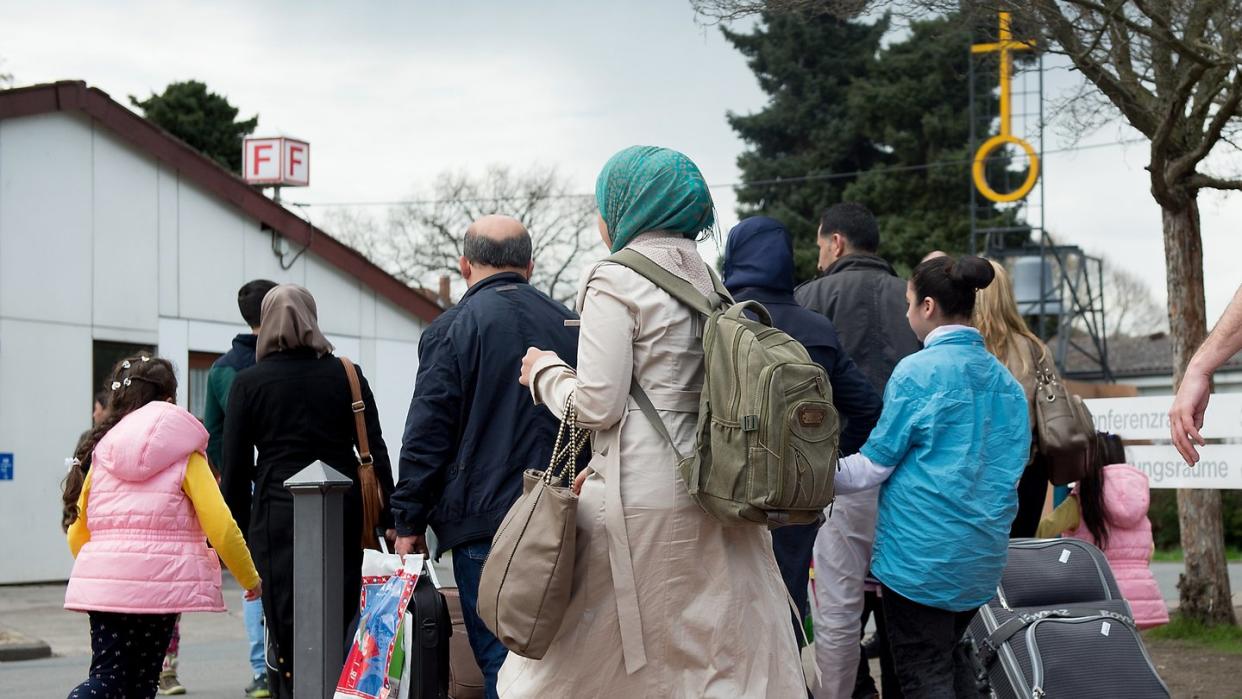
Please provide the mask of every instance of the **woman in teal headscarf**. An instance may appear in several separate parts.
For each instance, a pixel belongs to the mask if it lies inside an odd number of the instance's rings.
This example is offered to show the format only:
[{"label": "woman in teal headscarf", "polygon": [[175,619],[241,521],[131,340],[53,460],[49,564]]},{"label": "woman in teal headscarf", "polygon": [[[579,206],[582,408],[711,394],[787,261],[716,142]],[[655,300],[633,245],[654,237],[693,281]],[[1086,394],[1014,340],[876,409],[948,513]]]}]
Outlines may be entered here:
[{"label": "woman in teal headscarf", "polygon": [[[692,450],[703,377],[702,321],[689,309],[629,268],[604,260],[586,273],[578,298],[581,328],[576,370],[552,353],[531,349],[523,363],[521,382],[531,387],[533,398],[560,416],[567,399],[574,400],[578,424],[596,432],[590,468],[574,485],[579,491],[574,590],[557,638],[541,661],[509,655],[498,679],[501,697],[806,697],[806,691],[786,592],[773,556],[770,535],[761,527],[724,527],[693,503],[677,473],[675,452],[628,398],[632,381],[638,383],[650,398],[680,451]],[[714,210],[709,190],[698,168],[683,154],[663,148],[632,147],[610,158],[596,183],[601,235],[611,250],[635,250],[707,294],[714,289],[708,267],[697,251],[696,239],[714,226]]]}]

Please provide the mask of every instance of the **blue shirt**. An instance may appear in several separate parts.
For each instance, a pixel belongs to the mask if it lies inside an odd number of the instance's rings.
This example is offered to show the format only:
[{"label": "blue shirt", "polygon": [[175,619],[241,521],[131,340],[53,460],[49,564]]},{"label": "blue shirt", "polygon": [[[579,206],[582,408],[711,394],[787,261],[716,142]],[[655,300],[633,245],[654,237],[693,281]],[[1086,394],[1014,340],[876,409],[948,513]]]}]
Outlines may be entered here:
[{"label": "blue shirt", "polygon": [[881,492],[872,562],[873,576],[898,593],[923,605],[954,611],[972,610],[992,598],[1006,562],[1009,531],[1017,509],[1016,487],[1028,457],[1031,432],[1025,395],[1018,381],[987,351],[977,330],[962,327],[928,337],[926,348],[900,361],[886,386],[882,416],[861,452],[875,463],[895,466]]}]

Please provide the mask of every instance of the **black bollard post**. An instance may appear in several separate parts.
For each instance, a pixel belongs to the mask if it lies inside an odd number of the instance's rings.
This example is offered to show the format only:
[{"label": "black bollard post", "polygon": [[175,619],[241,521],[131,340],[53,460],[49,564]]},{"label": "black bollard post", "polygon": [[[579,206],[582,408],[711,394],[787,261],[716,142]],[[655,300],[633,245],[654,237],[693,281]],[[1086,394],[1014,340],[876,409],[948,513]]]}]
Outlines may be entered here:
[{"label": "black bollard post", "polygon": [[343,647],[344,632],[339,603],[343,594],[342,551],[343,496],[353,481],[320,461],[316,461],[283,483],[294,495],[294,639],[293,660],[295,671],[293,690],[296,697],[331,699],[344,662]]}]

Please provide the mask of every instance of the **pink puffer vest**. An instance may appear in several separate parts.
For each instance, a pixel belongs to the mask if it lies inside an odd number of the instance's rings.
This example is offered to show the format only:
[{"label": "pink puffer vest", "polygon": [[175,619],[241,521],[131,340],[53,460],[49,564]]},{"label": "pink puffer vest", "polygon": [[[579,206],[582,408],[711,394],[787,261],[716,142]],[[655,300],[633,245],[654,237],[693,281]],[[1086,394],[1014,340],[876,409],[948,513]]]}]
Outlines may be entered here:
[{"label": "pink puffer vest", "polygon": [[192,503],[181,489],[190,455],[204,450],[209,435],[199,421],[187,411],[168,402],[154,402],[136,410],[113,427],[96,446],[91,463],[91,483],[86,510],[90,538],[75,561],[66,592],[65,609],[133,613],[170,613],[226,610],[221,593],[221,571],[217,555],[208,548]]},{"label": "pink puffer vest", "polygon": [[[1148,476],[1128,463],[1104,466],[1103,475],[1105,507],[1108,513],[1108,547],[1104,552],[1124,596],[1131,606],[1136,622],[1140,628],[1149,628],[1167,623],[1169,618],[1165,602],[1149,566],[1153,543],[1150,521],[1147,517],[1150,497]],[[1080,523],[1079,527],[1069,535],[1096,544],[1085,524]]]}]

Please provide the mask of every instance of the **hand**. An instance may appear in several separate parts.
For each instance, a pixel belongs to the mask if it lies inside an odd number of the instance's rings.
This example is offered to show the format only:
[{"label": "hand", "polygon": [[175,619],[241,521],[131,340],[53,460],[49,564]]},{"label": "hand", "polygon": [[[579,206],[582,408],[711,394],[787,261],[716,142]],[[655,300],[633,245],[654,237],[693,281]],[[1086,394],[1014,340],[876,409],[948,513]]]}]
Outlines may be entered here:
[{"label": "hand", "polygon": [[592,473],[592,469],[588,467],[579,472],[574,481],[572,487],[572,492],[576,495],[580,495],[582,486],[588,476]]},{"label": "hand", "polygon": [[418,554],[428,555],[428,551],[426,543],[426,539],[424,535],[415,535],[411,536],[396,536],[394,547],[394,552],[401,555]]},{"label": "hand", "polygon": [[556,357],[555,352],[542,350],[534,347],[530,347],[523,358],[519,381],[521,385],[530,387],[532,379],[532,371],[535,363],[547,356]]},{"label": "hand", "polygon": [[390,548],[394,545],[397,538],[397,534],[395,528],[389,528],[385,530],[384,535],[385,540],[389,543]]},{"label": "hand", "polygon": [[244,591],[244,599],[247,601],[253,601],[261,598],[262,591],[262,584],[261,581],[252,588]]},{"label": "hand", "polygon": [[1188,370],[1175,397],[1170,413],[1171,431],[1171,438],[1178,451],[1190,465],[1196,464],[1200,457],[1195,445],[1202,446],[1206,443],[1199,431],[1203,424],[1205,411],[1208,405],[1210,389],[1210,375]]}]

